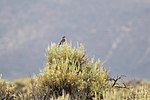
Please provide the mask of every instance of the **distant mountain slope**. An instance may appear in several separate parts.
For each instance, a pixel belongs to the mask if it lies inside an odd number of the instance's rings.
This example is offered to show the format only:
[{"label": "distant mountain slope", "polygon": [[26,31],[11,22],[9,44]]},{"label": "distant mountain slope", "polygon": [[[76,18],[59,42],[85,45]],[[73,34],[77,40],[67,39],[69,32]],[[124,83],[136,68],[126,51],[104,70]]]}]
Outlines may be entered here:
[{"label": "distant mountain slope", "polygon": [[123,74],[132,79],[136,78],[139,79],[150,79],[150,67],[149,69],[150,63],[150,2],[147,0],[123,0],[125,1],[115,0],[112,1],[108,0],[93,0],[89,1],[85,0],[44,0],[36,0],[36,2],[33,0],[28,1],[26,0],[23,1],[17,0],[10,1],[2,0],[0,2],[0,67],[0,71],[5,79],[12,79],[24,76],[30,76],[34,73],[38,73],[41,68],[44,67],[45,62],[45,55],[47,46],[51,41],[55,42],[59,42],[61,36],[65,34],[67,36],[68,40],[72,40],[74,45],[77,41],[83,43],[87,49],[87,53],[90,57],[95,56],[95,58],[100,58],[104,62],[104,66],[108,69],[111,69],[111,74],[114,75]]}]

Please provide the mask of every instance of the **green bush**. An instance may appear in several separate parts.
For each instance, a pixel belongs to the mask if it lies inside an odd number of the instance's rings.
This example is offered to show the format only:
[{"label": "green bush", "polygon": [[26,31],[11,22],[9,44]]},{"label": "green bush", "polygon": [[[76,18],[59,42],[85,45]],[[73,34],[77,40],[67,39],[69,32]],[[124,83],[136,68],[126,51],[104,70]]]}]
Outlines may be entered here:
[{"label": "green bush", "polygon": [[38,98],[48,100],[45,98],[52,98],[50,97],[56,98],[60,95],[61,97],[63,90],[65,94],[69,94],[71,99],[82,99],[87,100],[91,99],[96,96],[97,94],[99,98],[102,98],[103,92],[110,88],[110,86],[107,80],[108,76],[108,74],[102,66],[100,66],[100,60],[95,61],[94,63],[94,59],[88,59],[88,58],[85,54],[85,50],[82,44],[78,46],[73,48],[71,44],[67,44],[67,43],[64,44],[59,47],[54,43],[51,43],[47,50],[47,61],[46,66],[42,72],[36,77],[32,80],[32,90],[33,96],[36,100]]},{"label": "green bush", "polygon": [[31,78],[23,78],[12,81],[6,81],[1,79],[1,76],[0,79],[0,100],[75,100],[98,100],[104,98],[104,100],[150,100],[150,82],[145,81],[131,81],[124,83],[117,83],[117,80],[122,78],[118,76],[116,77],[118,78],[114,79],[109,77],[107,72],[105,70],[101,65],[100,60],[94,61],[94,59],[89,59],[85,53],[85,49],[84,49],[83,45],[79,45],[73,48],[71,44],[64,43],[58,47],[55,43],[53,43],[48,47],[47,52],[47,62],[45,67],[38,75]]},{"label": "green bush", "polygon": [[16,94],[14,89],[14,85],[10,83],[5,81],[0,78],[0,100],[12,100],[16,98]]}]

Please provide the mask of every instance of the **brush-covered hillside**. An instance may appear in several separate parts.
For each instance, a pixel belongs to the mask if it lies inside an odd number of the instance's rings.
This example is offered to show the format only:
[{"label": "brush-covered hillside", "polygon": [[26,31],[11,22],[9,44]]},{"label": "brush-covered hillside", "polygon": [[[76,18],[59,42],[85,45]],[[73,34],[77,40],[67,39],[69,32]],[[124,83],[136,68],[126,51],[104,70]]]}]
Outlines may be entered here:
[{"label": "brush-covered hillside", "polygon": [[122,82],[124,81],[119,82],[119,80],[121,80],[123,76],[118,76],[115,78],[111,78],[108,71],[107,70],[106,71],[104,66],[102,66],[101,62],[102,61],[89,58],[85,52],[85,47],[81,44],[77,44],[77,46],[73,47],[71,43],[67,43],[62,40],[59,45],[52,43],[48,46],[46,60],[47,58],[46,66],[40,72],[40,73],[28,78],[17,79],[15,80],[10,81],[6,81],[2,79],[0,81],[0,99],[3,100],[149,100],[150,98],[150,82],[144,81],[136,81]]}]

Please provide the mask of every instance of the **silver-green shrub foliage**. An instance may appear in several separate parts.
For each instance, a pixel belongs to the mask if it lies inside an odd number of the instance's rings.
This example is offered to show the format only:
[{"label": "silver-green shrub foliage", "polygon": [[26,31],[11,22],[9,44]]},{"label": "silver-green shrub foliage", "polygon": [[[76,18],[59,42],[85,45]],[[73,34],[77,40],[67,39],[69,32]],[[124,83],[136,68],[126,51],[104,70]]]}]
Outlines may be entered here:
[{"label": "silver-green shrub foliage", "polygon": [[32,85],[32,92],[34,99],[40,98],[41,100],[43,99],[47,100],[52,97],[55,98],[62,95],[63,90],[65,94],[69,94],[70,95],[70,99],[76,99],[80,100],[80,99],[84,100],[88,100],[92,99],[96,94],[100,98],[102,98],[102,93],[107,90],[110,86],[107,80],[108,76],[108,74],[102,66],[100,66],[100,60],[95,61],[94,63],[94,59],[88,59],[88,58],[85,53],[85,49],[84,49],[83,45],[77,45],[77,47],[72,47],[72,45],[67,43],[63,44],[58,47],[55,43],[51,43],[47,50],[47,61],[46,66],[42,72],[36,77],[31,81]]},{"label": "silver-green shrub foliage", "polygon": [[0,100],[14,100],[15,96],[16,98],[16,93],[15,93],[13,84],[11,84],[5,81],[0,78]]}]

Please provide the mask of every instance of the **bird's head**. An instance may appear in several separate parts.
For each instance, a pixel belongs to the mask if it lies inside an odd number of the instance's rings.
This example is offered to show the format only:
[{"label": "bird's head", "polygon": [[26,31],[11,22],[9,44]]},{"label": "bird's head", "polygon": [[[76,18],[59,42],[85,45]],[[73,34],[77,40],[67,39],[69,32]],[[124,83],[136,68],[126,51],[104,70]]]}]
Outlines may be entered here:
[{"label": "bird's head", "polygon": [[64,38],[65,38],[65,36],[61,37]]}]

